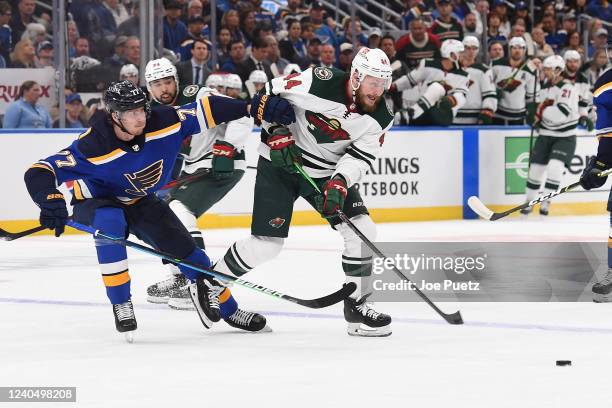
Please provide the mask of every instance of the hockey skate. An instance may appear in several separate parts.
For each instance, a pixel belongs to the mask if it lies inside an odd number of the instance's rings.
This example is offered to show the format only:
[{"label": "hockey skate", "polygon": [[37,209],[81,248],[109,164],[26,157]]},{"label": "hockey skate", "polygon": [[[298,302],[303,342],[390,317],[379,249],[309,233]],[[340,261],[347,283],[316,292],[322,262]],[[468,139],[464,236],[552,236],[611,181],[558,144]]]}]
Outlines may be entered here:
[{"label": "hockey skate", "polygon": [[219,295],[224,289],[224,287],[214,280],[206,277],[200,277],[188,286],[190,296],[193,304],[203,324],[206,328],[210,328],[214,322],[218,322],[220,319],[220,306]]},{"label": "hockey skate", "polygon": [[391,316],[377,312],[372,308],[373,304],[366,301],[369,294],[360,297],[356,300],[352,298],[347,298],[344,302],[344,313],[345,319],[348,323],[347,333],[352,336],[375,337],[383,337],[391,335]]},{"label": "hockey skate", "polygon": [[539,214],[542,216],[548,216],[549,213],[550,201],[543,201],[540,205]]},{"label": "hockey skate", "polygon": [[597,303],[603,303],[612,302],[612,268],[609,268],[605,276],[601,280],[594,284],[592,288],[593,296],[593,301]]},{"label": "hockey skate", "polygon": [[530,207],[532,206],[521,209],[520,212],[521,218],[527,218],[528,215],[533,211],[533,207]]},{"label": "hockey skate", "polygon": [[271,328],[266,323],[266,319],[263,315],[256,313],[237,309],[236,312],[229,317],[224,319],[225,322],[232,327],[251,332],[259,332],[257,333],[272,332]]},{"label": "hockey skate", "polygon": [[137,323],[135,318],[133,306],[132,302],[129,299],[127,302],[119,304],[113,304],[113,310],[115,321],[116,328],[118,332],[125,333],[125,337],[128,342],[131,343],[133,342],[133,333],[137,328]]},{"label": "hockey skate", "polygon": [[168,303],[170,296],[170,292],[181,287],[187,286],[189,282],[188,282],[184,275],[181,274],[177,275],[172,275],[167,279],[156,283],[152,285],[147,288],[147,301],[151,303]]},{"label": "hockey skate", "polygon": [[173,309],[178,310],[194,310],[194,306],[190,296],[188,286],[187,285],[177,288],[173,288],[169,293],[168,306]]}]

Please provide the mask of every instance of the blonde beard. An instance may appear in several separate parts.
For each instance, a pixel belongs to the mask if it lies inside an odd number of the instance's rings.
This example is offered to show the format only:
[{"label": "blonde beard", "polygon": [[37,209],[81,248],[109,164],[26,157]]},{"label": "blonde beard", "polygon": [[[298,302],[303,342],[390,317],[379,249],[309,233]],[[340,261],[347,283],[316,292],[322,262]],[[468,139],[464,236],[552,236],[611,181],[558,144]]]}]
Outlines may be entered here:
[{"label": "blonde beard", "polygon": [[357,92],[356,96],[356,100],[355,102],[358,107],[363,111],[367,113],[371,113],[375,112],[382,100],[383,96],[383,95],[377,98],[375,102],[372,106],[364,104],[362,101],[367,97]]}]

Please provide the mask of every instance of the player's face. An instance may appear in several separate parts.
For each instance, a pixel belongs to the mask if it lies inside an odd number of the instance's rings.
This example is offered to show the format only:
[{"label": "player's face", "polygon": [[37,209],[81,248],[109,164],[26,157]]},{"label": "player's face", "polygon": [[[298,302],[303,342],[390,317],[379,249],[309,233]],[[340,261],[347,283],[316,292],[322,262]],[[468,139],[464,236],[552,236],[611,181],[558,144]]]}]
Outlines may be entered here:
[{"label": "player's face", "polygon": [[376,110],[385,90],[386,81],[383,79],[370,76],[366,76],[362,81],[357,91],[357,103],[362,110],[366,112],[372,112]]},{"label": "player's face", "polygon": [[477,47],[469,46],[465,46],[464,49],[463,56],[464,54],[465,58],[471,61],[475,59],[478,53],[479,48]]},{"label": "player's face", "polygon": [[142,134],[143,131],[146,125],[146,116],[145,109],[142,107],[130,110],[121,113],[119,116],[122,124],[125,128],[128,131],[129,135],[122,134],[116,136],[120,139],[124,141],[129,141],[133,139],[136,135]]},{"label": "player's face", "polygon": [[548,67],[544,67],[543,70],[544,75],[546,79],[550,82],[552,82],[554,79],[554,72],[552,68]]},{"label": "player's face", "polygon": [[240,94],[241,90],[238,88],[226,88],[226,95],[233,98],[238,98]]},{"label": "player's face", "polygon": [[155,80],[150,83],[151,92],[155,99],[165,105],[173,104],[177,93],[177,88],[176,83],[173,77],[160,78],[162,79]]},{"label": "player's face", "polygon": [[254,82],[253,84],[256,91],[258,92],[265,87],[265,83]]},{"label": "player's face", "polygon": [[511,47],[510,51],[511,57],[512,59],[517,60],[522,60],[524,57],[525,53],[525,49],[521,47],[518,47],[514,46],[516,47]]},{"label": "player's face", "polygon": [[567,72],[573,74],[577,72],[579,68],[580,64],[580,60],[574,59],[568,59],[566,62],[566,68]]}]

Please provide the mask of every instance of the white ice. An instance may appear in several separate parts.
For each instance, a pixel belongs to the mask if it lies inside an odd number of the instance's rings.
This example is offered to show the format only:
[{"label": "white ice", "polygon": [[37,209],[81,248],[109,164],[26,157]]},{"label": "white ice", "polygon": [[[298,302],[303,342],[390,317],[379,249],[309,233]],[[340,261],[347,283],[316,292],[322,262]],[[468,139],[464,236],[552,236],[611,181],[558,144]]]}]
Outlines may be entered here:
[{"label": "white ice", "polygon": [[[440,303],[444,311],[462,310],[465,326],[448,326],[422,302],[378,304],[378,309],[393,315],[393,335],[387,338],[357,338],[346,335],[341,304],[317,312],[234,286],[233,292],[243,307],[264,313],[274,331],[264,335],[240,333],[221,322],[207,332],[193,312],[172,311],[165,306],[146,303],[145,287],[167,275],[163,264],[151,256],[129,250],[132,291],[139,327],[132,345],[115,331],[112,314],[99,274],[91,237],[70,235],[59,238],[35,237],[0,243],[0,386],[77,386],[77,404],[52,404],[48,406],[89,407],[317,407],[591,407],[612,405],[610,369],[612,365],[612,304],[573,303]],[[514,221],[462,221],[379,224],[379,241],[431,240],[508,241],[606,241],[609,220],[604,216],[586,217],[552,217],[546,220]],[[248,275],[247,279],[304,298],[317,297],[339,288],[344,278],[339,263],[342,241],[327,227],[294,227],[281,255]],[[204,231],[211,257],[218,258],[234,240],[249,234],[246,229]],[[555,360],[572,360],[572,367],[555,367]],[[1,407],[32,405],[0,403]]]}]

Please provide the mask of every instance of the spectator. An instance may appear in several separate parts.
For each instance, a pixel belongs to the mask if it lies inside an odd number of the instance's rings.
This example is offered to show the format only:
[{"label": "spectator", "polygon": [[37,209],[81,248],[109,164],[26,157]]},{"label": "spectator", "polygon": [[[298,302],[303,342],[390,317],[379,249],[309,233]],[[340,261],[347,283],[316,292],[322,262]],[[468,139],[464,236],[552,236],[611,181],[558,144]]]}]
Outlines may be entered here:
[{"label": "spectator", "polygon": [[254,13],[254,17],[257,24],[262,25],[268,25],[273,32],[276,27],[275,17],[273,13],[262,7],[262,0],[249,0],[251,8]]},{"label": "spectator", "polygon": [[336,59],[336,53],[334,47],[330,44],[323,44],[320,48],[320,63],[318,66],[330,68],[335,67]]},{"label": "spectator", "polygon": [[368,45],[368,40],[366,36],[362,32],[361,20],[357,17],[353,25],[350,17],[344,18],[342,23],[344,35],[338,37],[337,43],[340,44],[348,42],[353,44],[353,26],[355,29],[355,42],[357,47],[364,46]]},{"label": "spectator", "polygon": [[202,17],[204,20],[203,11],[203,5],[201,1],[197,0],[191,0],[188,4],[187,9],[187,13],[183,16],[182,21],[186,24],[188,24],[189,20],[195,17]]},{"label": "spectator", "polygon": [[131,15],[128,19],[118,26],[116,34],[118,37],[121,36],[129,37],[132,36],[138,36],[140,33],[139,2],[132,2],[133,6],[132,10]]},{"label": "spectator", "polygon": [[246,44],[246,39],[243,32],[240,29],[240,17],[238,11],[232,9],[223,14],[221,21],[221,27],[226,28],[230,31],[231,37],[232,42],[236,41],[240,41]]},{"label": "spectator", "polygon": [[482,34],[482,28],[479,32],[478,28],[476,15],[473,13],[468,13],[465,17],[463,23],[463,30],[464,36],[471,36],[475,37],[480,41]]},{"label": "spectator", "polygon": [[87,38],[81,37],[76,40],[75,45],[75,57],[86,56],[90,56],[90,52],[89,41]]},{"label": "spectator", "polygon": [[323,18],[324,8],[322,4],[316,0],[311,3],[311,7],[309,11],[310,22],[311,22],[314,33],[319,39],[323,43],[329,43],[336,47],[337,47],[336,35],[332,29],[324,23]]},{"label": "spectator", "polygon": [[175,52],[179,52],[181,41],[188,36],[187,28],[185,25],[180,19],[182,11],[182,7],[178,0],[169,0],[165,8],[165,16],[163,20],[163,41],[164,47]]},{"label": "spectator", "polygon": [[140,64],[140,41],[138,37],[129,37],[125,44],[126,53],[125,51],[125,60],[129,63],[139,66]]},{"label": "spectator", "polygon": [[368,32],[368,37],[366,46],[369,48],[380,48],[380,43],[382,35],[382,32],[380,28],[376,27],[372,27]]},{"label": "spectator", "polygon": [[5,1],[0,1],[0,68],[6,68],[10,62],[10,53],[13,49],[12,36],[12,30],[9,24],[12,16],[12,11],[9,3]]},{"label": "spectator", "polygon": [[401,28],[408,27],[412,20],[421,16],[427,11],[427,6],[423,0],[403,0],[403,6],[401,22]]},{"label": "spectator", "polygon": [[320,63],[320,48],[322,44],[321,40],[317,36],[308,42],[307,49],[307,54],[306,59],[309,66],[318,66]]},{"label": "spectator", "polygon": [[531,32],[532,28],[532,20],[528,13],[529,13],[529,8],[528,4],[524,1],[520,1],[516,4],[515,13],[515,20],[521,18],[524,20],[525,24],[524,24],[527,32]]},{"label": "spectator", "polygon": [[79,37],[78,29],[76,24],[73,20],[67,21],[68,52],[68,55],[71,59],[76,57],[76,43]]},{"label": "spectator", "polygon": [[114,17],[101,1],[91,1],[71,2],[70,10],[77,24],[80,36],[86,37],[90,40],[93,47],[92,54],[100,58],[106,57],[111,51],[112,44],[117,34],[117,27]]},{"label": "spectator", "polygon": [[44,25],[39,23],[31,23],[27,25],[25,30],[22,35],[22,39],[29,39],[33,44],[36,47],[41,43],[48,40],[46,29]]},{"label": "spectator", "polygon": [[534,57],[543,60],[549,56],[554,55],[554,51],[550,45],[545,42],[545,35],[543,29],[539,27],[535,27],[532,31],[532,36],[534,43]]},{"label": "spectator", "polygon": [[246,54],[246,48],[244,42],[240,40],[234,40],[230,45],[230,57],[221,67],[221,71],[232,73],[237,73],[237,66],[242,63],[245,58]]},{"label": "spectator", "polygon": [[348,43],[342,43],[339,48],[339,54],[338,67],[340,70],[347,71],[350,67],[351,62],[354,49],[352,44]]},{"label": "spectator", "polygon": [[103,0],[103,5],[106,7],[113,17],[117,27],[126,20],[130,17],[124,5],[118,0]]},{"label": "spectator", "polygon": [[[9,104],[5,112],[3,127],[6,128],[51,128],[51,119],[47,110],[42,106],[38,102],[42,92],[40,85],[34,81],[26,81],[21,85],[17,100]],[[15,48],[17,49],[18,43]]]},{"label": "spectator", "polygon": [[303,7],[302,6],[302,0],[288,0],[286,7],[280,8],[276,15],[277,27],[281,26],[289,28],[289,19],[299,21],[303,18],[309,14],[309,10]]},{"label": "spectator", "polygon": [[306,47],[304,42],[301,38],[301,33],[302,31],[300,22],[292,19],[288,19],[287,24],[288,34],[286,39],[280,41],[279,46],[282,57],[293,63],[297,63],[299,66],[302,61],[303,62],[306,56]]},{"label": "spectator", "polygon": [[606,53],[605,49],[599,49],[594,52],[593,59],[589,61],[584,72],[592,92],[594,88],[595,83],[600,76],[609,66],[609,62]]},{"label": "spectator", "polygon": [[229,59],[231,36],[229,29],[222,27],[219,31],[217,38],[217,45],[216,50],[217,54],[217,58],[219,66],[223,65],[224,62]]},{"label": "spectator", "polygon": [[253,43],[254,36],[254,32],[256,27],[256,23],[255,12],[251,10],[247,9],[240,14],[240,31],[244,34],[247,47]]},{"label": "spectator", "polygon": [[504,49],[503,44],[497,41],[494,41],[489,44],[488,50],[489,54],[489,59],[491,62],[499,59],[504,58]]},{"label": "spectator", "polygon": [[14,48],[13,53],[11,53],[11,61],[10,68],[35,68],[35,49],[33,43],[28,39],[19,41]]},{"label": "spectator", "polygon": [[129,38],[124,36],[119,36],[115,38],[114,47],[114,54],[108,58],[104,61],[104,65],[117,68],[123,66],[125,62],[126,44]]},{"label": "spectator", "polygon": [[[85,128],[84,121],[81,120],[81,116],[83,113],[83,105],[81,97],[78,93],[71,93],[65,97],[66,118],[65,123],[65,128]],[[58,117],[53,123],[53,128],[60,128],[60,121]]]},{"label": "spectator", "polygon": [[609,1],[605,0],[593,0],[589,2],[589,3],[586,9],[587,13],[592,16],[602,19],[609,22],[612,22],[612,5]]},{"label": "spectator", "polygon": [[54,58],[54,49],[53,44],[49,41],[45,41],[37,45],[36,54],[35,68],[53,67]]},{"label": "spectator", "polygon": [[252,45],[250,56],[236,66],[236,71],[235,73],[239,75],[244,83],[248,79],[251,72],[255,70],[260,70],[265,72],[269,80],[273,78],[273,75],[270,69],[270,64],[265,60],[268,56],[268,44],[263,38],[255,38]]},{"label": "spectator", "polygon": [[207,42],[202,39],[195,39],[191,51],[191,59],[181,62],[176,65],[179,79],[179,84],[183,85],[189,85],[193,84],[197,85],[201,85],[205,84],[207,78],[211,72],[207,65],[207,61],[209,60],[209,48]]},{"label": "spectator", "polygon": [[500,20],[499,30],[500,34],[507,38],[509,37],[511,29],[511,25],[509,20],[508,11],[508,5],[505,0],[495,0],[493,3],[494,6],[493,11],[499,16]]},{"label": "spectator", "polygon": [[405,63],[411,69],[416,68],[420,60],[426,58],[435,58],[439,57],[440,41],[437,36],[431,34],[427,31],[423,18],[415,18],[410,23],[410,29],[409,33],[399,38],[395,46],[399,59]]},{"label": "spectator", "polygon": [[474,13],[477,20],[476,28],[476,32],[484,33],[484,25],[482,19],[483,15],[486,19],[489,14],[489,2],[486,0],[477,0]]},{"label": "spectator", "polygon": [[559,45],[557,35],[555,16],[547,15],[542,18],[541,23],[541,27],[545,34],[545,39],[546,43],[550,45],[554,51]]},{"label": "spectator", "polygon": [[278,43],[276,39],[273,35],[269,35],[265,37],[268,47],[268,57],[267,59],[270,64],[270,69],[274,78],[282,76],[285,69],[290,63],[287,59],[281,57],[279,48]]},{"label": "spectator", "polygon": [[574,50],[578,52],[581,56],[582,61],[586,61],[586,56],[585,51],[582,45],[581,36],[579,32],[575,31],[568,36],[565,48],[564,47],[560,54],[563,57],[568,50]]},{"label": "spectator", "polygon": [[577,18],[573,11],[564,14],[563,19],[562,25],[562,29],[557,31],[556,38],[557,50],[559,50],[566,45],[568,40],[568,36],[577,31]]},{"label": "spectator", "polygon": [[123,81],[124,80],[128,80],[139,87],[139,71],[137,67],[133,64],[125,64],[121,69],[119,75],[119,80]]},{"label": "spectator", "polygon": [[494,41],[500,42],[505,45],[507,42],[507,37],[503,35],[500,31],[501,19],[499,15],[495,12],[491,12],[488,17],[488,25],[487,38],[487,42],[490,43]]},{"label": "spectator", "polygon": [[191,57],[191,51],[195,39],[205,40],[203,33],[205,25],[203,17],[199,16],[194,16],[189,19],[188,25],[188,36],[181,43],[179,50],[180,57],[181,61],[188,61]]},{"label": "spectator", "polygon": [[588,51],[588,55],[589,59],[593,57],[597,51],[603,49],[604,51],[607,45],[608,31],[604,28],[599,28],[595,33],[593,37],[593,41],[589,45]]},{"label": "spectator", "polygon": [[11,20],[9,24],[12,31],[13,46],[16,46],[16,44],[21,38],[23,33],[26,29],[26,25],[35,22],[33,18],[34,13],[36,5],[34,0],[18,0],[17,5],[17,12],[13,14]]},{"label": "spectator", "polygon": [[463,30],[462,26],[458,20],[452,16],[453,8],[452,4],[450,0],[436,0],[436,8],[439,14],[439,16],[434,22],[431,28],[431,33],[435,35],[442,41],[449,39],[456,39],[460,41],[463,37]]}]

